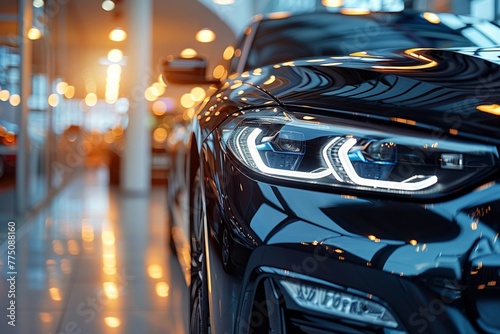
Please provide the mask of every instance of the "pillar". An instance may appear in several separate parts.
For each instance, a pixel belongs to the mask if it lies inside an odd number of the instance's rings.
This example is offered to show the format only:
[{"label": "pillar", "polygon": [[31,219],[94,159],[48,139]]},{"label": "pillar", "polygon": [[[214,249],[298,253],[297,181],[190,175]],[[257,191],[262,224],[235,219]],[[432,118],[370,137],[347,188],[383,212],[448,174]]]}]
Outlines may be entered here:
[{"label": "pillar", "polygon": [[151,133],[148,127],[149,107],[148,103],[143,93],[150,83],[151,69],[152,39],[152,0],[125,0],[125,12],[128,17],[127,34],[127,63],[125,69],[128,73],[126,86],[129,87],[129,97],[130,107],[128,112],[129,120],[125,135],[125,146],[121,161],[120,187],[125,193],[139,195],[148,195],[151,187]]}]

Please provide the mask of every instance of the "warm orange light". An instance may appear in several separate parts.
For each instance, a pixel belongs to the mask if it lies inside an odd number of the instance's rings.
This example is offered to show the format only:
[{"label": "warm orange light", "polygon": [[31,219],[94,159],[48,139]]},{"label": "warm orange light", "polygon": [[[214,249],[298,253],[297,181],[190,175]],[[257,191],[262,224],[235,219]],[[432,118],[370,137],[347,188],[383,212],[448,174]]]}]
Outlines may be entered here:
[{"label": "warm orange light", "polygon": [[411,70],[431,68],[437,66],[437,62],[423,55],[416,53],[420,49],[407,49],[404,53],[414,58],[425,62],[425,63],[421,65],[399,66],[373,66],[371,67],[375,69],[390,70]]},{"label": "warm orange light", "polygon": [[4,101],[8,101],[10,97],[10,92],[7,90],[1,90],[0,93],[0,100],[6,102]]},{"label": "warm orange light", "polygon": [[110,251],[103,254],[102,258],[104,267],[109,268],[116,268],[116,257],[114,252]]},{"label": "warm orange light", "polygon": [[495,115],[496,115],[500,116],[500,105],[498,104],[489,104],[487,105],[481,105],[477,106],[477,110]]},{"label": "warm orange light", "polygon": [[201,87],[193,87],[190,92],[193,97],[193,100],[197,102],[201,101],[206,97],[206,93],[204,89]]},{"label": "warm orange light", "polygon": [[340,14],[341,13],[345,15],[367,15],[371,13],[370,10],[362,8],[344,8],[340,10]]},{"label": "warm orange light", "polygon": [[112,282],[104,282],[103,285],[103,291],[107,298],[112,299],[117,299],[119,296],[119,292],[116,283]]},{"label": "warm orange light", "polygon": [[68,85],[64,93],[64,96],[68,99],[72,99],[74,97],[75,93],[75,87],[71,85]]},{"label": "warm orange light", "polygon": [[425,12],[421,15],[429,22],[435,24],[439,24],[441,21],[438,15],[434,13],[430,12]]},{"label": "warm orange light", "polygon": [[125,31],[122,28],[118,27],[114,29],[109,33],[109,39],[116,42],[120,42],[124,41],[127,37],[127,35]]},{"label": "warm orange light", "polygon": [[11,145],[15,143],[16,138],[15,134],[11,132],[8,132],[4,135],[3,142],[6,145]]},{"label": "warm orange light", "polygon": [[94,93],[88,93],[85,98],[85,104],[86,102],[87,106],[92,107],[96,105],[97,103],[97,95]]},{"label": "warm orange light", "polygon": [[193,49],[191,48],[187,48],[183,50],[182,50],[180,54],[182,58],[193,58],[197,56],[197,52]]},{"label": "warm orange light", "polygon": [[59,94],[64,94],[68,86],[68,83],[61,81],[62,82],[58,82],[56,86],[56,92]]},{"label": "warm orange light", "polygon": [[223,53],[223,58],[224,60],[228,60],[232,58],[234,55],[235,51],[233,46],[227,46]]},{"label": "warm orange light", "polygon": [[156,142],[161,143],[165,142],[167,138],[168,134],[167,130],[163,128],[156,128],[153,133],[153,138]]},{"label": "warm orange light", "polygon": [[414,246],[416,246],[418,244],[417,240],[410,240],[409,243]]},{"label": "warm orange light", "polygon": [[150,86],[151,87],[146,88],[145,93],[144,91],[144,95],[146,99],[146,100],[151,102],[156,101],[158,97],[154,88]]},{"label": "warm orange light", "polygon": [[167,111],[167,106],[165,102],[160,100],[153,102],[152,110],[155,115],[159,116],[164,115]]},{"label": "warm orange light", "polygon": [[181,96],[180,104],[185,108],[190,108],[194,106],[195,102],[191,93],[186,93]]},{"label": "warm orange light", "polygon": [[57,94],[50,94],[48,98],[48,104],[52,107],[56,107],[59,103],[59,95]]},{"label": "warm orange light", "polygon": [[108,60],[114,63],[120,62],[123,58],[123,52],[119,49],[113,49],[108,52],[107,57]]},{"label": "warm orange light", "polygon": [[209,43],[215,40],[216,39],[216,35],[213,31],[208,28],[203,28],[197,32],[195,37],[198,42],[205,43]]},{"label": "warm orange light", "polygon": [[45,312],[41,312],[39,315],[40,320],[44,323],[51,323],[53,320],[53,316],[49,313]]},{"label": "warm orange light", "polygon": [[165,86],[160,83],[161,82],[156,82],[151,85],[151,86],[153,90],[152,91],[157,97],[162,96],[165,92]]},{"label": "warm orange light", "polygon": [[215,79],[219,79],[222,78],[225,73],[225,67],[223,65],[219,65],[215,67],[213,71],[213,75]]},{"label": "warm orange light", "polygon": [[292,15],[290,14],[292,13],[285,11],[281,12],[274,12],[269,14],[268,17],[271,19],[281,19],[286,18]]},{"label": "warm orange light", "polygon": [[104,319],[105,323],[108,327],[115,328],[119,327],[121,324],[121,322],[119,318],[115,317],[105,317]]},{"label": "warm orange light", "polygon": [[273,75],[271,75],[268,80],[267,79],[264,83],[264,85],[268,85],[273,83],[274,81],[275,83],[276,77]]},{"label": "warm orange light", "polygon": [[322,0],[322,5],[326,7],[341,7],[343,4],[343,0]]},{"label": "warm orange light", "polygon": [[114,245],[115,243],[115,236],[113,232],[109,230],[103,230],[102,233],[101,237],[103,245]]},{"label": "warm orange light", "polygon": [[10,94],[9,103],[14,107],[19,105],[21,101],[20,95],[16,94],[12,94],[11,96]]},{"label": "warm orange light", "polygon": [[41,30],[35,27],[33,27],[29,29],[27,35],[30,40],[37,40],[41,38],[42,37],[42,33]]},{"label": "warm orange light", "polygon": [[156,285],[155,289],[158,296],[161,297],[168,297],[169,295],[169,285],[165,282],[158,282]]},{"label": "warm orange light", "polygon": [[158,78],[158,82],[165,87],[167,87],[167,85],[164,79],[162,74],[160,74]]},{"label": "warm orange light", "polygon": [[54,253],[58,255],[63,255],[64,253],[64,248],[61,241],[59,240],[54,240],[52,243]]},{"label": "warm orange light", "polygon": [[74,255],[78,255],[79,253],[80,252],[78,242],[77,244],[76,240],[69,240],[68,243],[68,250],[69,254]]},{"label": "warm orange light", "polygon": [[151,278],[156,279],[160,279],[163,275],[163,271],[162,267],[158,264],[153,264],[149,266],[148,267],[148,274]]},{"label": "warm orange light", "polygon": [[59,289],[54,287],[49,289],[49,293],[52,300],[57,301],[61,301],[62,299],[61,293]]},{"label": "warm orange light", "polygon": [[61,265],[60,263],[61,270],[63,273],[68,275],[71,274],[71,261],[68,259],[61,259]]}]

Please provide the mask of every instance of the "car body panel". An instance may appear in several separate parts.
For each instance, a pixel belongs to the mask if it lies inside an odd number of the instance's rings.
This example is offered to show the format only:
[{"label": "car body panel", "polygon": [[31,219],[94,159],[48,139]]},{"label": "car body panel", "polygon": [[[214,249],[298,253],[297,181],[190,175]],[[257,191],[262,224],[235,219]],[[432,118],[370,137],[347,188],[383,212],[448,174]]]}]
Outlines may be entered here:
[{"label": "car body panel", "polygon": [[[267,64],[244,72],[261,22],[255,22],[241,41],[241,56],[231,65],[237,72],[222,82],[215,92],[200,105],[191,123],[184,170],[179,187],[184,183],[183,200],[171,200],[172,205],[183,203],[184,221],[173,221],[174,225],[189,224],[190,191],[193,187],[194,174],[199,167],[205,214],[203,225],[206,235],[204,242],[207,267],[211,331],[215,333],[238,333],[273,332],[340,333],[488,333],[500,330],[500,323],[496,312],[500,310],[500,175],[498,155],[500,148],[500,61],[498,48],[411,48],[354,52],[348,55],[316,56]],[[423,134],[437,145],[447,140],[490,147],[497,154],[490,172],[465,185],[434,196],[405,196],[392,193],[363,191],[277,177],[253,170],[239,160],[224,141],[224,127],[238,117],[253,117],[265,110],[276,110],[296,118],[346,120],[363,129],[389,129],[399,134]],[[365,297],[385,307],[394,316],[397,326],[390,328],[302,307],[293,299],[281,282],[290,280]],[[229,248],[234,271],[229,271],[224,259],[225,242],[223,236],[225,229],[230,232]]]}]

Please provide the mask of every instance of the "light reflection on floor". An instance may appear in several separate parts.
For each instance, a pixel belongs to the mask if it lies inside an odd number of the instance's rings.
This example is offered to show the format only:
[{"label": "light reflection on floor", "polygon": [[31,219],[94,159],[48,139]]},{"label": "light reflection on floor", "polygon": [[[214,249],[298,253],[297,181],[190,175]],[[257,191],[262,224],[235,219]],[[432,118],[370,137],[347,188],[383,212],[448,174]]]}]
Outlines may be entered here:
[{"label": "light reflection on floor", "polygon": [[9,301],[8,294],[7,253],[0,254],[0,271],[2,279],[0,286],[0,333],[34,333],[38,334],[83,333],[131,333],[135,334],[186,333],[188,296],[187,289],[179,265],[166,246],[166,186],[154,186],[150,197],[128,197],[119,193],[117,189],[109,189],[106,169],[88,171],[78,178],[57,195],[50,207],[25,224],[17,236],[16,249],[16,327],[9,326],[6,310]]}]

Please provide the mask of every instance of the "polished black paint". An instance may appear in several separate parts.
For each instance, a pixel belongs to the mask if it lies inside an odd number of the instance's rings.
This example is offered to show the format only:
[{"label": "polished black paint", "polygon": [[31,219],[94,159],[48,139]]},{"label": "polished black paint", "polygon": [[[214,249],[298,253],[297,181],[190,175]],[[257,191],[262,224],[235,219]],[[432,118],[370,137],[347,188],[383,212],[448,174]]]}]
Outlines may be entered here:
[{"label": "polished black paint", "polygon": [[[186,186],[192,188],[194,172],[200,167],[205,201],[207,240],[205,247],[208,265],[212,333],[259,333],[272,327],[279,332],[338,333],[490,333],[500,331],[500,241],[500,173],[497,165],[495,173],[477,181],[473,188],[462,189],[442,198],[421,200],[340,191],[305,183],[282,181],[253,174],[225,149],[219,127],[227,119],[256,109],[279,107],[298,115],[334,116],[367,124],[388,126],[403,132],[424,132],[437,140],[446,138],[500,145],[500,116],[479,111],[477,106],[498,104],[500,98],[499,49],[475,49],[450,50],[419,49],[392,51],[382,50],[339,57],[310,58],[263,67],[233,76],[202,104],[193,120],[187,167]],[[338,288],[372,295],[395,314],[399,325],[396,331],[362,324],[303,309],[287,296],[277,282],[292,273],[302,274]],[[226,229],[230,231],[231,259],[236,269],[228,271],[221,261],[222,233]],[[270,323],[266,325],[255,324],[257,320]],[[265,307],[258,303],[268,301]]]}]

